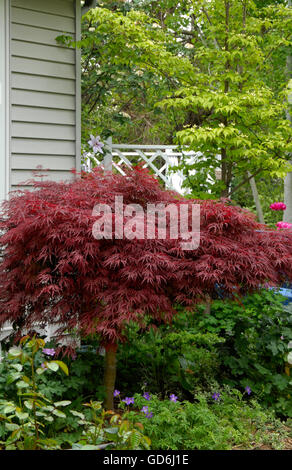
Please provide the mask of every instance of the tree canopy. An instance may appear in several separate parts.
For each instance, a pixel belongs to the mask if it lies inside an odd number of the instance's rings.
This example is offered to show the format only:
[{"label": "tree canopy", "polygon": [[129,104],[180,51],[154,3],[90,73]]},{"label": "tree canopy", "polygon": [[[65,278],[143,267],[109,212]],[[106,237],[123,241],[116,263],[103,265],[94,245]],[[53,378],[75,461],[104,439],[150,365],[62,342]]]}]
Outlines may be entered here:
[{"label": "tree canopy", "polygon": [[[141,1],[123,2],[104,2],[103,7],[90,10],[83,20],[83,38],[80,44],[83,48],[83,109],[84,139],[92,128],[105,135],[112,134],[116,141],[155,143],[177,143],[200,152],[202,156],[196,162],[182,161],[180,167],[186,175],[185,183],[198,198],[210,191],[215,197],[232,195],[242,183],[248,183],[247,170],[252,176],[271,178],[283,177],[289,168],[289,153],[291,149],[291,127],[286,118],[288,81],[285,72],[286,57],[291,48],[291,10],[282,2],[273,3],[233,0],[191,1],[178,2],[167,0],[158,3]],[[215,169],[221,167],[221,178],[216,180]],[[213,177],[211,184],[207,182],[206,173]]]}]

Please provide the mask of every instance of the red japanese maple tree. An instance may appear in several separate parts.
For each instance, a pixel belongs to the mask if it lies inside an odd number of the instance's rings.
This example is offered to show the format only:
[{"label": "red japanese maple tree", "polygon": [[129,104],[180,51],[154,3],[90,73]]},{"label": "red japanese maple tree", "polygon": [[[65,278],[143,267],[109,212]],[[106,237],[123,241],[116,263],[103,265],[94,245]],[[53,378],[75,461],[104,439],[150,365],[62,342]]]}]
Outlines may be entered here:
[{"label": "red japanese maple tree", "polygon": [[[128,172],[126,176],[116,175],[105,176],[97,170],[71,182],[34,182],[34,191],[16,192],[3,205],[3,215],[0,228],[3,232],[0,241],[3,251],[3,260],[0,267],[0,326],[7,321],[12,322],[19,332],[32,329],[35,324],[58,324],[60,337],[65,330],[78,329],[80,335],[98,334],[106,350],[105,382],[107,394],[105,406],[112,409],[116,367],[116,350],[118,342],[125,340],[125,325],[130,321],[136,322],[143,328],[149,318],[161,322],[170,322],[176,312],[174,306],[179,303],[191,309],[197,302],[217,296],[218,287],[226,296],[246,293],[258,289],[267,282],[276,285],[292,280],[292,233],[287,231],[279,232],[258,224],[249,212],[224,202],[185,200],[173,192],[162,190],[158,183],[147,171],[137,168]],[[199,203],[201,208],[200,232],[200,246],[196,249],[188,251],[181,249],[181,239],[129,239],[125,238],[97,239],[93,236],[93,227],[98,217],[92,212],[95,204],[106,204],[114,210],[115,196],[123,196],[123,205],[138,204],[146,209],[147,203],[180,204]],[[112,218],[115,225],[115,213]]]}]

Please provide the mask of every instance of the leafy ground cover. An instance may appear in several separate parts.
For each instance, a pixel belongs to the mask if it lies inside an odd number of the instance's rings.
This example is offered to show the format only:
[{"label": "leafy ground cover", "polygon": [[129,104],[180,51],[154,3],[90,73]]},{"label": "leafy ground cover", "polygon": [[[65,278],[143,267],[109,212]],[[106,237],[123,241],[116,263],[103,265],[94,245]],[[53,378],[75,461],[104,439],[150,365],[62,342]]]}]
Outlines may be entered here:
[{"label": "leafy ground cover", "polygon": [[0,365],[0,448],[5,449],[96,449],[101,447],[107,449],[206,449],[210,450],[239,449],[272,449],[292,449],[291,418],[291,380],[287,373],[286,359],[291,332],[291,311],[282,305],[283,297],[265,289],[261,294],[254,294],[246,298],[243,304],[232,301],[214,303],[209,314],[205,313],[202,305],[193,316],[182,310],[172,325],[157,328],[151,323],[146,334],[141,335],[137,326],[129,326],[129,341],[120,348],[117,387],[114,393],[114,410],[103,410],[104,389],[103,384],[103,353],[97,337],[88,339],[77,351],[74,359],[56,357],[55,345],[42,340],[25,338],[20,345],[11,347]]}]

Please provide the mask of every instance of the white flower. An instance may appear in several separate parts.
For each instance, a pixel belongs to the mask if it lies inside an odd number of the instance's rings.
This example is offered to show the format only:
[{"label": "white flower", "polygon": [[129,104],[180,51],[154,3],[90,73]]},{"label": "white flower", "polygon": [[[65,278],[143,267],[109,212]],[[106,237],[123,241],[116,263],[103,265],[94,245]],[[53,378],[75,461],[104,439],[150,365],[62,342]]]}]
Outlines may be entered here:
[{"label": "white flower", "polygon": [[185,48],[190,49],[194,48],[194,45],[190,43],[186,43],[185,46]]},{"label": "white flower", "polygon": [[100,140],[100,136],[95,137],[92,135],[90,135],[90,139],[88,142],[88,143],[92,148],[94,153],[100,152],[98,153],[103,153],[102,147],[104,147],[104,145]]}]

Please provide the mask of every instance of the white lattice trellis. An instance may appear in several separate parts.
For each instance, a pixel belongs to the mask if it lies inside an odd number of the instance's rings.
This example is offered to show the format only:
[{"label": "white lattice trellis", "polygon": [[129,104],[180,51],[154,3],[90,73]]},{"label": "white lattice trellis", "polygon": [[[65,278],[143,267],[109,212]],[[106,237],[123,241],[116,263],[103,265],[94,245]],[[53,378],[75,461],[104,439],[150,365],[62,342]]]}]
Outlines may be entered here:
[{"label": "white lattice trellis", "polygon": [[[106,171],[111,171],[114,169],[124,176],[125,174],[123,167],[126,166],[129,168],[142,162],[144,168],[150,168],[157,177],[161,179],[167,188],[183,193],[182,185],[184,177],[180,171],[172,172],[170,168],[177,166],[183,154],[179,152],[177,146],[165,145],[147,145],[125,144],[113,144],[109,138],[106,144],[106,149],[107,153],[99,159],[95,156],[92,156],[85,161],[84,169],[90,171],[93,165],[102,165]],[[196,158],[196,152],[183,152],[187,158]]]}]

